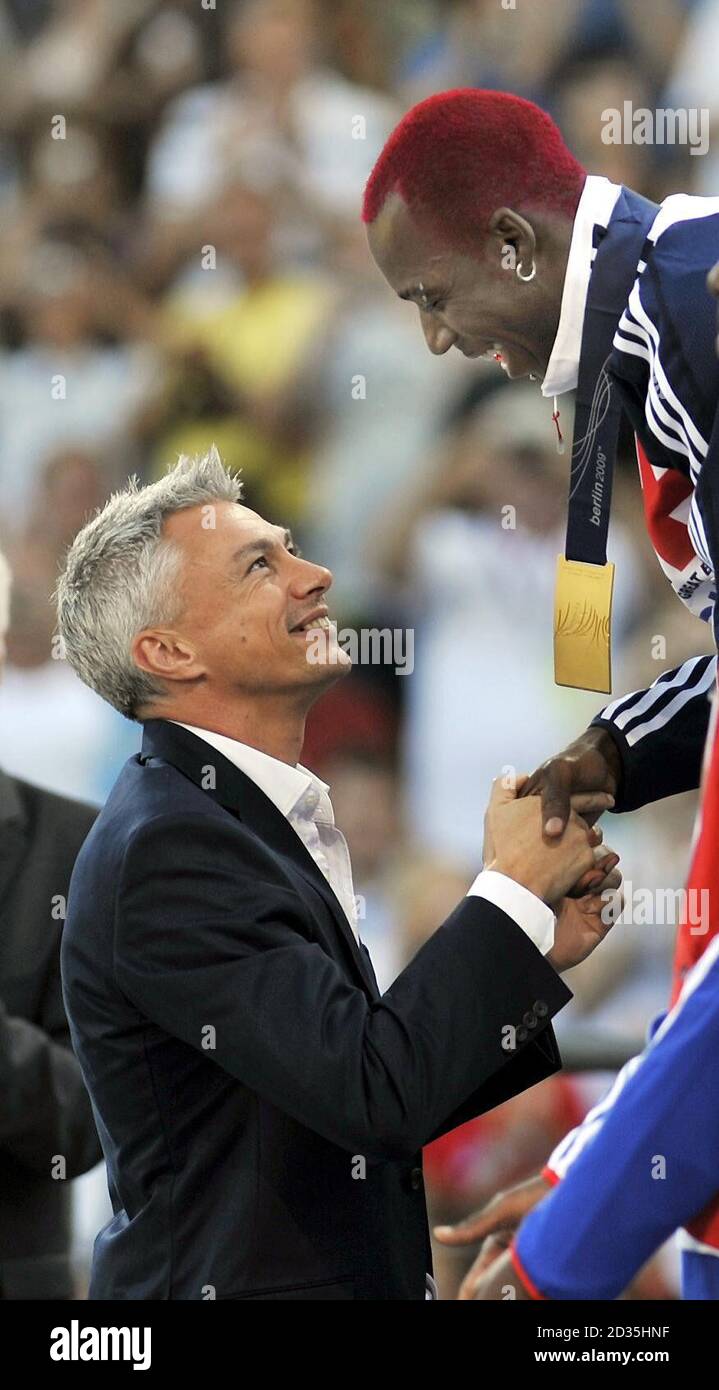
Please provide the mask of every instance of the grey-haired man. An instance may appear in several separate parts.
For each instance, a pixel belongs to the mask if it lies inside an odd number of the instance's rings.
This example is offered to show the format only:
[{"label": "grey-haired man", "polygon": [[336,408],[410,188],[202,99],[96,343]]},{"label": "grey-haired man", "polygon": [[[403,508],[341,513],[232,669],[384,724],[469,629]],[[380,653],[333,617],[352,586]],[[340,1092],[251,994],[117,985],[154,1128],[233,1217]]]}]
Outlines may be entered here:
[{"label": "grey-haired man", "polygon": [[615,864],[575,810],[560,846],[543,840],[539,803],[496,785],[485,823],[485,868],[448,919],[382,997],[359,931],[347,844],[334,822],[328,787],[299,763],[307,712],[318,697],[350,668],[328,617],[329,570],[300,556],[288,533],[242,505],[239,487],[213,450],[204,460],[182,459],[166,477],[140,490],[133,481],[82,529],[70,550],[58,590],[59,625],[68,659],[84,680],[126,715],[144,725],[142,751],[127,762],[74,868],[63,948],[63,980],[73,1037],[98,1119],[115,1214],[96,1240],[90,1297],[140,1299],[424,1299],[431,1260],[422,1178],[422,1145],[548,1075],[561,1065],[549,1020],[570,997],[557,972],[587,955],[604,933],[597,894],[570,902],[564,895],[581,879],[601,886]]}]

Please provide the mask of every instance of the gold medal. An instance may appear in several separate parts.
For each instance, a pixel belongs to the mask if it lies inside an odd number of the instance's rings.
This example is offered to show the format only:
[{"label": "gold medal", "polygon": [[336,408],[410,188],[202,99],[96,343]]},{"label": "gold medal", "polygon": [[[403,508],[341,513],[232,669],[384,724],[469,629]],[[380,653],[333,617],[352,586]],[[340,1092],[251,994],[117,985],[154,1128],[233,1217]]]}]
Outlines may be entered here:
[{"label": "gold medal", "polygon": [[555,684],[605,693],[611,693],[611,613],[615,566],[611,562],[600,565],[571,560],[560,554],[557,565],[554,619],[554,662]]}]

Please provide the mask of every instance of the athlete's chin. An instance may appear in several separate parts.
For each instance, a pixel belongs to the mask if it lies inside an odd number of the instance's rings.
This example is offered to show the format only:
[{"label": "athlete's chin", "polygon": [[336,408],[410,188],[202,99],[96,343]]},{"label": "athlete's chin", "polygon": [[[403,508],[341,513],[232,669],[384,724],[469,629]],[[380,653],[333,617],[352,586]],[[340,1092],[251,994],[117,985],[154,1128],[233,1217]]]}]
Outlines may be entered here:
[{"label": "athlete's chin", "polygon": [[521,348],[503,349],[501,365],[509,379],[514,380],[540,375],[540,370],[537,363],[530,353]]}]

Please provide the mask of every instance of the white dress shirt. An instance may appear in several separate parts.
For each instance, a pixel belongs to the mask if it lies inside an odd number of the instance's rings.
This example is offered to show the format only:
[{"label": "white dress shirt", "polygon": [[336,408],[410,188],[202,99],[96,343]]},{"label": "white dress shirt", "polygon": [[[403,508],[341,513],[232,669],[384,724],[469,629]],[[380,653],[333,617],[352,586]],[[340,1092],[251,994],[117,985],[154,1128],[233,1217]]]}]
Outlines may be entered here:
[{"label": "white dress shirt", "polygon": [[[290,765],[262,751],[227,736],[177,721],[167,721],[179,724],[212,746],[255,782],[287,819],[324,875],[342,906],[358,942],[360,938],[350,856],[345,837],[335,824],[328,785],[300,764]],[[504,910],[527,934],[543,955],[553,947],[555,919],[551,909],[527,889],[508,877],[494,870],[484,870],[477,875],[467,895],[482,897]]]},{"label": "white dress shirt", "polygon": [[340,903],[359,943],[358,917],[349,852],[345,837],[335,824],[328,785],[299,763],[293,766],[249,745],[224,735],[176,721],[168,721],[177,723],[205,741],[226,757],[258,786],[286,818],[324,875]]},{"label": "white dress shirt", "polygon": [[577,387],[582,332],[591,270],[595,252],[593,245],[594,226],[607,227],[622,187],[601,176],[588,175],[578,205],[573,228],[563,290],[558,328],[541,388],[543,397],[553,397]]}]

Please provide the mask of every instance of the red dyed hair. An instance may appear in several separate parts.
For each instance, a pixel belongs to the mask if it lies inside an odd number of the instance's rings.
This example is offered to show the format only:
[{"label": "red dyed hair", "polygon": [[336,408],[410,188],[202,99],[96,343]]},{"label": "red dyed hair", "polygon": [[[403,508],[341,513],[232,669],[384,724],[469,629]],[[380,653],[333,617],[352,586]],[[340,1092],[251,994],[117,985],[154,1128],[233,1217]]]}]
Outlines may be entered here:
[{"label": "red dyed hair", "polygon": [[555,122],[534,103],[508,93],[477,89],[459,89],[432,95],[409,110],[387,140],[366,185],[361,220],[373,223],[391,192],[398,192],[416,218],[429,224],[451,247],[470,253],[477,250],[477,242],[493,211],[504,205],[519,211],[550,210],[574,217],[587,172],[569,151]]}]

